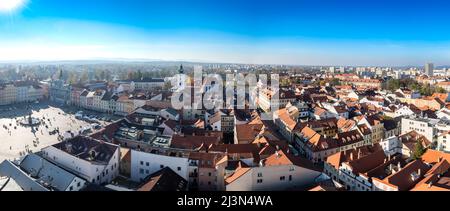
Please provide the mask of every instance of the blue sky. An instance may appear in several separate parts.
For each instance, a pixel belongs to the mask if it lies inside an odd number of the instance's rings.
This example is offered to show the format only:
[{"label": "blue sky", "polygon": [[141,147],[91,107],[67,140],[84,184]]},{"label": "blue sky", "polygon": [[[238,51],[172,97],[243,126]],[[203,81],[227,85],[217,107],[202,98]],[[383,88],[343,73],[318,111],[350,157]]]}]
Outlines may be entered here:
[{"label": "blue sky", "polygon": [[0,60],[37,60],[123,58],[252,63],[320,65],[421,65],[427,62],[433,62],[439,65],[450,65],[450,12],[450,4],[446,1],[367,0],[361,1],[335,0],[126,0],[67,0],[28,0],[24,7],[7,13],[0,13]]}]

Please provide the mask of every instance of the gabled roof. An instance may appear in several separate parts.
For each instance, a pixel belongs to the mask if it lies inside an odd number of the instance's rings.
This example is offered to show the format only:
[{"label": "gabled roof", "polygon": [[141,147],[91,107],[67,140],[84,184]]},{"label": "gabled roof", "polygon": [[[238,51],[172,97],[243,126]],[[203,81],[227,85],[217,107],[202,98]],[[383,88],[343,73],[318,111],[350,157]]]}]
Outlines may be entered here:
[{"label": "gabled roof", "polygon": [[71,155],[90,162],[99,163],[108,163],[113,156],[113,155],[118,148],[118,146],[102,141],[88,137],[82,136],[78,136],[71,139],[52,145],[54,147]]},{"label": "gabled roof", "polygon": [[304,139],[306,139],[307,146],[313,151],[320,151],[329,149],[336,148],[338,145],[335,139],[327,138],[325,138],[321,135],[310,128],[309,127],[305,127],[300,131],[300,135],[302,135]]},{"label": "gabled roof", "polygon": [[230,184],[238,179],[242,176],[244,175],[252,169],[246,165],[241,161],[239,161],[238,164],[238,166],[234,173],[230,176],[225,179],[225,183],[226,185]]},{"label": "gabled roof", "polygon": [[286,108],[284,108],[277,111],[277,113],[279,118],[291,131],[294,130],[294,129],[297,124],[297,122],[291,118],[291,117],[287,111]]},{"label": "gabled roof", "polygon": [[236,130],[235,132],[238,140],[254,140],[261,131],[263,129],[263,125],[261,124],[255,124],[251,125],[246,124],[242,125],[236,125]]},{"label": "gabled roof", "polygon": [[444,159],[443,160],[436,164],[425,174],[425,178],[417,184],[416,185],[411,191],[450,191],[450,175],[449,173],[450,165],[448,161]]},{"label": "gabled roof", "polygon": [[441,159],[444,159],[450,162],[450,153],[447,153],[430,149],[428,149],[422,156],[421,158],[425,163],[434,164],[439,162],[443,160]]},{"label": "gabled roof", "polygon": [[336,169],[339,169],[342,163],[347,162],[361,158],[369,155],[379,151],[383,151],[381,145],[377,144],[376,144],[372,146],[363,146],[355,149],[355,148],[348,150],[339,152],[327,157],[326,161]]},{"label": "gabled roof", "polygon": [[363,124],[364,125],[358,125],[358,129],[360,130],[363,135],[370,135],[372,133],[370,129],[369,129],[367,125]]},{"label": "gabled roof", "polygon": [[356,126],[356,121],[350,119],[340,118],[337,123],[337,125],[338,129],[339,129],[344,132],[349,130]]},{"label": "gabled roof", "polygon": [[[399,191],[405,191],[409,190],[414,187],[417,183],[421,181],[425,174],[430,168],[429,166],[420,160],[416,160],[408,164],[398,172],[389,176],[382,181],[386,182],[388,184],[393,185],[397,187]],[[415,177],[417,178],[412,178]]]},{"label": "gabled roof", "polygon": [[376,115],[370,115],[372,116],[367,116],[366,118],[370,125],[373,126],[378,125],[382,123],[382,118],[381,120],[380,116]]},{"label": "gabled roof", "polygon": [[221,139],[220,137],[212,136],[201,136],[181,135],[174,135],[172,138],[170,147],[174,148],[183,149],[196,149],[201,147],[202,146],[208,146],[216,144],[220,144],[219,143]]},{"label": "gabled roof", "polygon": [[43,186],[36,181],[36,180],[32,178],[24,171],[10,161],[8,160],[4,160],[0,165],[0,177],[13,177],[14,180],[23,190],[28,191],[48,191],[48,189]]},{"label": "gabled roof", "polygon": [[363,141],[363,138],[357,130],[353,130],[353,131],[344,132],[340,133],[337,134],[337,139],[338,143],[340,146],[347,145],[358,142]]},{"label": "gabled roof", "polygon": [[400,136],[399,135],[399,140],[408,148],[412,151],[414,149],[417,142],[420,142],[424,148],[426,148],[431,145],[431,142],[424,136],[420,134],[415,131],[411,131],[407,133]]},{"label": "gabled roof", "polygon": [[186,191],[188,183],[185,179],[180,176],[170,168],[166,167],[150,175],[146,178],[144,180],[145,182],[139,187],[137,191],[157,191],[155,192],[162,191]]},{"label": "gabled roof", "polygon": [[314,170],[318,170],[318,168],[314,166],[312,162],[306,159],[287,153],[286,154],[283,150],[279,150],[267,158],[261,161],[263,164],[263,166],[272,166],[289,165],[293,165]]},{"label": "gabled roof", "polygon": [[352,169],[354,173],[362,173],[362,174],[366,173],[371,170],[384,163],[387,157],[384,152],[383,150],[380,150],[355,160],[349,161],[348,164]]},{"label": "gabled roof", "polygon": [[441,100],[442,102],[446,102],[448,98],[448,95],[450,94],[446,93],[434,93],[432,96],[432,98],[437,98]]},{"label": "gabled roof", "polygon": [[[245,157],[246,158],[253,158],[254,162],[259,162],[260,158],[259,153],[261,149],[264,146],[261,146],[257,144],[214,144],[209,147],[208,151],[211,152],[220,152],[230,154],[228,155],[235,154],[239,154],[241,158]],[[246,157],[246,155],[252,156],[250,157]]]},{"label": "gabled roof", "polygon": [[67,190],[74,180],[82,181],[82,179],[71,173],[61,168],[41,157],[35,154],[28,154],[20,163],[20,167],[44,186],[50,189],[53,189],[59,191],[63,191]]}]

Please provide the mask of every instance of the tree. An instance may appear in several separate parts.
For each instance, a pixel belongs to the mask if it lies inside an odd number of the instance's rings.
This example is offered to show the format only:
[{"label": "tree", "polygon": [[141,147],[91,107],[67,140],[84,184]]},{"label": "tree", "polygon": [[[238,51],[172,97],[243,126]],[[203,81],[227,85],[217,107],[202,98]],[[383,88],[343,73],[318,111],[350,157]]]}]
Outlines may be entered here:
[{"label": "tree", "polygon": [[447,92],[444,88],[440,87],[437,87],[436,90],[436,92],[441,93],[447,93]]},{"label": "tree", "polygon": [[87,71],[83,71],[83,72],[80,78],[81,82],[85,83],[86,82],[89,80],[89,76]]},{"label": "tree", "polygon": [[143,77],[142,71],[140,70],[138,70],[135,77],[137,80],[141,80]]},{"label": "tree", "polygon": [[420,140],[416,142],[412,158],[415,160],[420,159],[425,152],[426,150],[423,146],[421,142],[420,141]]},{"label": "tree", "polygon": [[73,72],[70,72],[69,75],[68,79],[68,83],[72,85],[77,83],[78,78],[77,77]]},{"label": "tree", "polygon": [[334,78],[329,82],[330,86],[337,86],[341,85],[341,81],[338,79],[336,78]]},{"label": "tree", "polygon": [[426,96],[428,96],[429,95],[431,91],[430,92],[430,87],[427,83],[427,85],[421,87],[420,90],[421,95]]},{"label": "tree", "polygon": [[400,88],[401,88],[401,85],[400,80],[396,79],[391,79],[387,81],[386,89],[391,91],[394,92]]},{"label": "tree", "polygon": [[133,71],[128,71],[127,78],[129,80],[134,80],[135,79],[134,76],[135,75]]},{"label": "tree", "polygon": [[106,81],[111,81],[113,79],[111,71],[107,70],[105,71],[104,72],[105,75],[104,78]]},{"label": "tree", "polygon": [[128,75],[126,71],[120,71],[119,74],[119,78],[120,80],[124,80],[128,79]]}]

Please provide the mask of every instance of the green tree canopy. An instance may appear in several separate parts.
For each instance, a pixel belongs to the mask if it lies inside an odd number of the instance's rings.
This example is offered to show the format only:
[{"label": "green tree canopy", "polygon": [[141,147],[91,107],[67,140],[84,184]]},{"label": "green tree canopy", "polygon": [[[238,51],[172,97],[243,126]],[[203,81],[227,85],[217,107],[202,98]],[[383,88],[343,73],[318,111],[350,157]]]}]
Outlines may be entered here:
[{"label": "green tree canopy", "polygon": [[420,141],[417,141],[415,145],[415,147],[412,157],[415,160],[420,159],[422,156],[426,151],[426,149],[425,149]]}]

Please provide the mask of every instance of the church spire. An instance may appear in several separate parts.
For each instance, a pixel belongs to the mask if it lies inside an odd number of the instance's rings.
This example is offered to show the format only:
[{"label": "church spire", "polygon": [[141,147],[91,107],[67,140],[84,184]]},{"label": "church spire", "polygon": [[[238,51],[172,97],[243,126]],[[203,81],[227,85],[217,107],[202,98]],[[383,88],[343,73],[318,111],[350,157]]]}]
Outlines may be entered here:
[{"label": "church spire", "polygon": [[179,74],[184,74],[184,69],[182,64],[180,65]]}]

